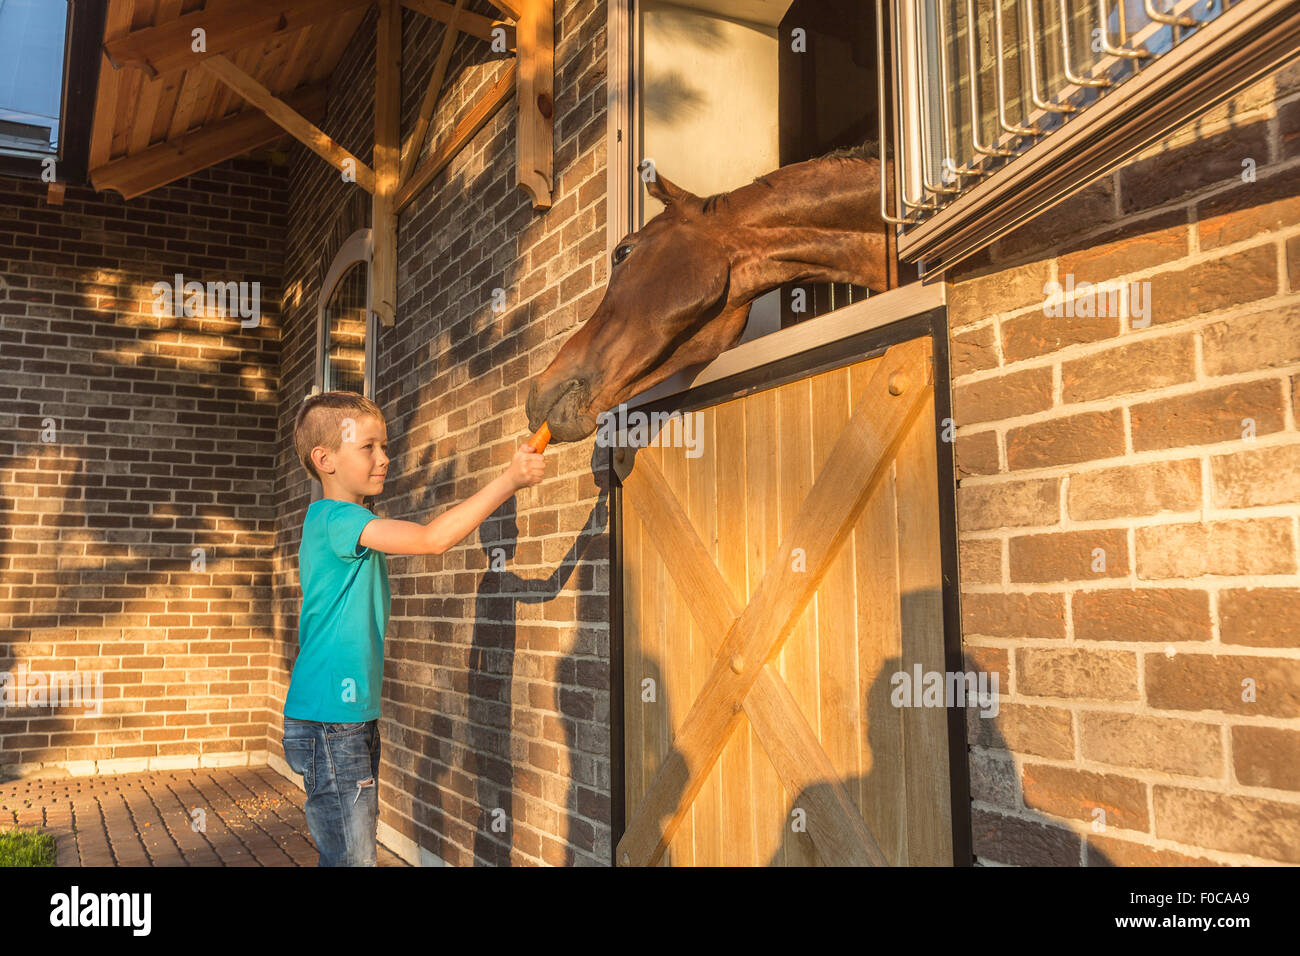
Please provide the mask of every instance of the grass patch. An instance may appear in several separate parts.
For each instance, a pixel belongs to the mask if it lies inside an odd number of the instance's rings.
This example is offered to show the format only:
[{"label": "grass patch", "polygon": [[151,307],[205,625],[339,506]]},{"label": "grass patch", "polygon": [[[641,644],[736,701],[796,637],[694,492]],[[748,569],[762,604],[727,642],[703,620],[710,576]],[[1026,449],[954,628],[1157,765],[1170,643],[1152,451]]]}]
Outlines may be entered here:
[{"label": "grass patch", "polygon": [[56,855],[55,839],[52,835],[36,830],[13,829],[8,831],[0,832],[0,867],[51,867],[55,865]]}]

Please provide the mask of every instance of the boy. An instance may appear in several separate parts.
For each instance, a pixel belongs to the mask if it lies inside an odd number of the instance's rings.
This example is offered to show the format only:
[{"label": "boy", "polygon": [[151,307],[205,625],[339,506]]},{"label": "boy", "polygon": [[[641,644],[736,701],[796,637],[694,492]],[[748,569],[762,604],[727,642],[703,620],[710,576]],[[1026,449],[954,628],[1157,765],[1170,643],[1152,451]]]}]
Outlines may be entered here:
[{"label": "boy", "polygon": [[377,786],[380,751],[378,724],[385,629],[391,605],[385,555],[442,554],[466,537],[518,490],[543,480],[544,459],[527,444],[515,451],[510,467],[469,498],[425,524],[379,517],[362,505],[363,499],[381,492],[388,465],[386,425],[381,411],[373,401],[353,392],[330,391],[308,397],[298,411],[294,428],[295,451],[304,467],[322,483],[323,497],[308,506],[298,555],[303,599],[299,624],[299,654],[294,665],[284,707],[283,750],[289,767],[304,778],[307,823],[320,854],[318,866],[376,866]]}]

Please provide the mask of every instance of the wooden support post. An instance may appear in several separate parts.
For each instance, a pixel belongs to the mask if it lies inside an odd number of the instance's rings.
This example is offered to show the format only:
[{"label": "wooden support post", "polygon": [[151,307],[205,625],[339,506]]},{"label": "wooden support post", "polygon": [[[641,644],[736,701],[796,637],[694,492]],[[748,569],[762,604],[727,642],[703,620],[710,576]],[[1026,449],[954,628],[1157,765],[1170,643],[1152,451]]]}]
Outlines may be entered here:
[{"label": "wooden support post", "polygon": [[372,261],[370,307],[378,316],[382,326],[391,327],[395,324],[397,297],[397,214],[394,205],[400,170],[400,98],[401,10],[398,0],[379,0],[379,14],[376,38],[375,118],[374,155],[376,186],[372,202]]},{"label": "wooden support post", "polygon": [[553,94],[554,75],[553,58],[553,0],[512,0],[511,6],[517,6],[520,17],[517,28],[518,51],[517,100],[517,154],[516,185],[528,192],[536,209],[549,209],[552,203],[553,177],[553,117],[554,113]]}]

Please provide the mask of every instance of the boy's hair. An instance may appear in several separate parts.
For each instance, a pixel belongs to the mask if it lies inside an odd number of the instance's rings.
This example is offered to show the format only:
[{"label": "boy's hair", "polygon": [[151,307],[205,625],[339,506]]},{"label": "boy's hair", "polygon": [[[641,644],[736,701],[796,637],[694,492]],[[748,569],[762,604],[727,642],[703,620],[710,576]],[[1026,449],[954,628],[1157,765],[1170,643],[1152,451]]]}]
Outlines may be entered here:
[{"label": "boy's hair", "polygon": [[355,419],[369,415],[385,421],[382,411],[372,400],[351,391],[333,390],[308,396],[299,408],[294,425],[294,438],[295,450],[302,464],[315,480],[322,481],[311,459],[311,451],[318,446],[323,446],[334,452],[341,448],[344,419]]}]

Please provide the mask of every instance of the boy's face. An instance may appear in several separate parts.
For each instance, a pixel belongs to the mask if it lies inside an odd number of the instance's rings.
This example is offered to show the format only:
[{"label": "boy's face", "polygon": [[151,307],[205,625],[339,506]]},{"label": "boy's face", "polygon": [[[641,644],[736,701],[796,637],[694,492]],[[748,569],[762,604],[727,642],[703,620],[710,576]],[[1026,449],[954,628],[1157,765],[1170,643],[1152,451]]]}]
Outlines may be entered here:
[{"label": "boy's face", "polygon": [[322,479],[322,489],[326,497],[337,497],[358,501],[364,497],[376,495],[382,491],[388,465],[386,425],[374,416],[367,415],[343,421],[340,448],[333,452],[323,446],[317,446],[313,451],[313,460]]}]

